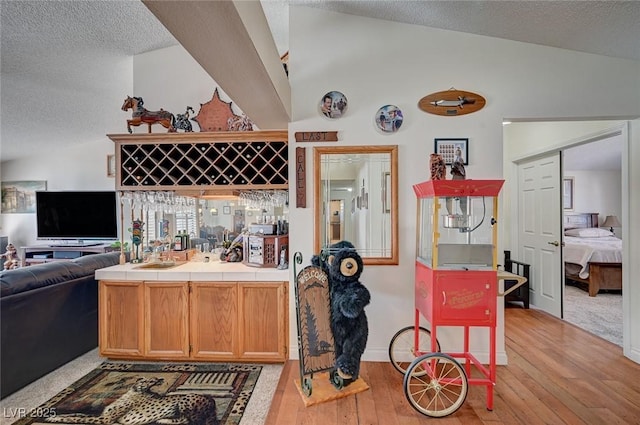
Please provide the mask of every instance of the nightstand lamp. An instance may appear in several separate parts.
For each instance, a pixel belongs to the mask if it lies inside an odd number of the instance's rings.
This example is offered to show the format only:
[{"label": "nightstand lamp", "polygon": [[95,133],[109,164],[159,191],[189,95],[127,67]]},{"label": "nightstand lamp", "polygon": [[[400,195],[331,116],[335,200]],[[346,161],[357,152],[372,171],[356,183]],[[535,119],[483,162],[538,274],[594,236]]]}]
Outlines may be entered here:
[{"label": "nightstand lamp", "polygon": [[618,219],[617,216],[613,215],[607,215],[602,225],[602,227],[610,227],[610,231],[615,234],[613,227],[621,227],[621,224]]}]

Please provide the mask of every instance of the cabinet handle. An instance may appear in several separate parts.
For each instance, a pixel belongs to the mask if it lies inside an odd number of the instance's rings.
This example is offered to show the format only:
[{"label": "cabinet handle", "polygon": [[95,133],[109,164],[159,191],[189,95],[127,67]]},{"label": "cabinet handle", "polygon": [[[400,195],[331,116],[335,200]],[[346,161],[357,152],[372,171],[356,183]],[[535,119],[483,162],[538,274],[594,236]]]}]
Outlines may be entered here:
[{"label": "cabinet handle", "polygon": [[446,292],[444,291],[442,291],[443,301],[442,305],[446,305]]}]

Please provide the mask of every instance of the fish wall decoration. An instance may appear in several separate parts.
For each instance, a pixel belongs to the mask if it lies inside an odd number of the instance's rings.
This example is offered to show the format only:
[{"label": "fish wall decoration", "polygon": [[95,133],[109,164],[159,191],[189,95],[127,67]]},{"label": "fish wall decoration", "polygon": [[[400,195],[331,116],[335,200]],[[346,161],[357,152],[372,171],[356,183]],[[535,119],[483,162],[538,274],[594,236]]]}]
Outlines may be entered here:
[{"label": "fish wall decoration", "polygon": [[473,92],[458,90],[451,88],[451,89],[430,94],[422,98],[418,103],[418,107],[427,113],[444,116],[458,116],[477,112],[485,106],[486,102],[484,97]]}]

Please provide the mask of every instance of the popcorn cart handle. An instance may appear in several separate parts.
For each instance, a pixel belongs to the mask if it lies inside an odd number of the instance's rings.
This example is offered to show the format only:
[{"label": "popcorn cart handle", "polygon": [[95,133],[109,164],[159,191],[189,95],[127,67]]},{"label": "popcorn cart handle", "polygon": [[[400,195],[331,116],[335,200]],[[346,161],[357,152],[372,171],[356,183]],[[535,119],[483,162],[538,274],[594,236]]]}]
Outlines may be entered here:
[{"label": "popcorn cart handle", "polygon": [[498,280],[515,280],[518,282],[514,286],[510,287],[506,292],[498,293],[498,296],[505,296],[517,289],[523,285],[527,282],[527,278],[507,271],[499,270],[497,274]]}]

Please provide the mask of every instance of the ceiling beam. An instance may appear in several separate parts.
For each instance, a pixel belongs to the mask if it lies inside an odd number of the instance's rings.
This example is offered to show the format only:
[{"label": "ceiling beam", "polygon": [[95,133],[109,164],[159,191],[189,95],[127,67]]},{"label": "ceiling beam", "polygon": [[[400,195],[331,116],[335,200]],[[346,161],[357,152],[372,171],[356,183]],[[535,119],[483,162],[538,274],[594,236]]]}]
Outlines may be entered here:
[{"label": "ceiling beam", "polygon": [[274,129],[287,129],[291,116],[291,96],[289,82],[281,62],[265,16],[259,1],[165,1],[141,0],[145,5],[172,34],[191,55],[261,130]]}]

